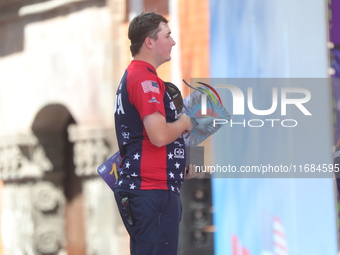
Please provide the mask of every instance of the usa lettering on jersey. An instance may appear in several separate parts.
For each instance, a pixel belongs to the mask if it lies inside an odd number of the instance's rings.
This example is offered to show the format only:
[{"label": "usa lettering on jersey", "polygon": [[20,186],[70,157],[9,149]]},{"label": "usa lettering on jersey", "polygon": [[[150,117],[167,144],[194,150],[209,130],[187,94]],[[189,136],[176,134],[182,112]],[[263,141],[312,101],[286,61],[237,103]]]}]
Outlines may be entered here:
[{"label": "usa lettering on jersey", "polygon": [[125,114],[125,113],[122,102],[122,98],[121,93],[117,95],[116,94],[114,109],[114,113],[121,114],[119,113],[124,114]]},{"label": "usa lettering on jersey", "polygon": [[141,83],[144,93],[152,92],[160,94],[158,93],[160,93],[158,84],[156,82],[148,80],[146,80]]}]

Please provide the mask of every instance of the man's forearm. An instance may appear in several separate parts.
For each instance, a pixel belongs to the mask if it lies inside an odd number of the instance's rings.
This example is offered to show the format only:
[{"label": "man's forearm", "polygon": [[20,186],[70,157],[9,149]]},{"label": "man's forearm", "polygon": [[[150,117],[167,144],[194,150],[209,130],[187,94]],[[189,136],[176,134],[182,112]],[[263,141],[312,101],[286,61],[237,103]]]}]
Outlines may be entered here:
[{"label": "man's forearm", "polygon": [[190,119],[187,115],[183,114],[175,121],[171,123],[167,123],[164,116],[160,112],[156,112],[152,114],[144,117],[143,122],[147,133],[152,144],[159,147],[166,145],[172,142],[178,138],[182,133],[191,128],[191,123]]}]

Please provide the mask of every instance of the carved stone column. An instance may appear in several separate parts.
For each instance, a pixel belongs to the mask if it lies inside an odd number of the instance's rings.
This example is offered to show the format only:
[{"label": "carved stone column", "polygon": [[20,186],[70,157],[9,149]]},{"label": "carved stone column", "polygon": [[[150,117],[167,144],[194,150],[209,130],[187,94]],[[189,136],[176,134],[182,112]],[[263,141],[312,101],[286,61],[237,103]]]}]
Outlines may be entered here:
[{"label": "carved stone column", "polygon": [[74,160],[76,167],[76,174],[82,178],[82,187],[84,199],[86,233],[87,255],[118,254],[128,254],[128,237],[125,229],[118,212],[115,201],[113,192],[100,177],[97,173],[97,168],[110,156],[118,149],[113,146],[115,140],[114,138],[115,134],[113,128],[94,127],[71,125],[69,128],[69,138],[74,144]]},{"label": "carved stone column", "polygon": [[34,135],[23,135],[25,136],[4,137],[0,138],[0,177],[4,183],[2,194],[1,231],[5,255],[20,254],[30,255],[63,254],[65,245],[64,234],[64,207],[65,201],[62,189],[63,188],[43,179],[44,175],[53,170],[53,166],[40,145]]}]

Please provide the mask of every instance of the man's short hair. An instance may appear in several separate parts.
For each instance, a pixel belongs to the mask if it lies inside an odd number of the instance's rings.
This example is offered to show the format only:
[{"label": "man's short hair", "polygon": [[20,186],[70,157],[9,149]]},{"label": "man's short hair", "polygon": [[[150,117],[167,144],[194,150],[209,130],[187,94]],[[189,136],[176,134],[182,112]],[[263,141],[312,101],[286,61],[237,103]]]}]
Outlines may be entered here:
[{"label": "man's short hair", "polygon": [[147,37],[157,40],[158,39],[157,34],[160,30],[159,25],[161,22],[168,23],[168,20],[163,16],[154,12],[150,12],[146,13],[142,13],[134,18],[130,23],[128,33],[128,37],[131,42],[130,49],[132,56],[134,56],[139,53],[140,49],[144,42]]}]

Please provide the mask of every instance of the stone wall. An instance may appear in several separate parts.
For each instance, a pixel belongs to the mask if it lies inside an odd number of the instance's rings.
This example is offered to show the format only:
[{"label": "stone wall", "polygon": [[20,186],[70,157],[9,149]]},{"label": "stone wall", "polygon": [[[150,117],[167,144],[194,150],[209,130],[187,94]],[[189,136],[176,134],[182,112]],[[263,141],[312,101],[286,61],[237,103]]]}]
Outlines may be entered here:
[{"label": "stone wall", "polygon": [[113,106],[115,91],[128,60],[126,39],[126,0],[99,0],[61,1],[31,0],[27,1],[7,0],[0,2],[0,178],[3,183],[1,191],[1,238],[3,245],[0,254],[9,255],[79,255],[128,254],[128,238],[116,209],[112,192],[96,174],[96,168],[111,154],[116,150],[113,123]]}]

